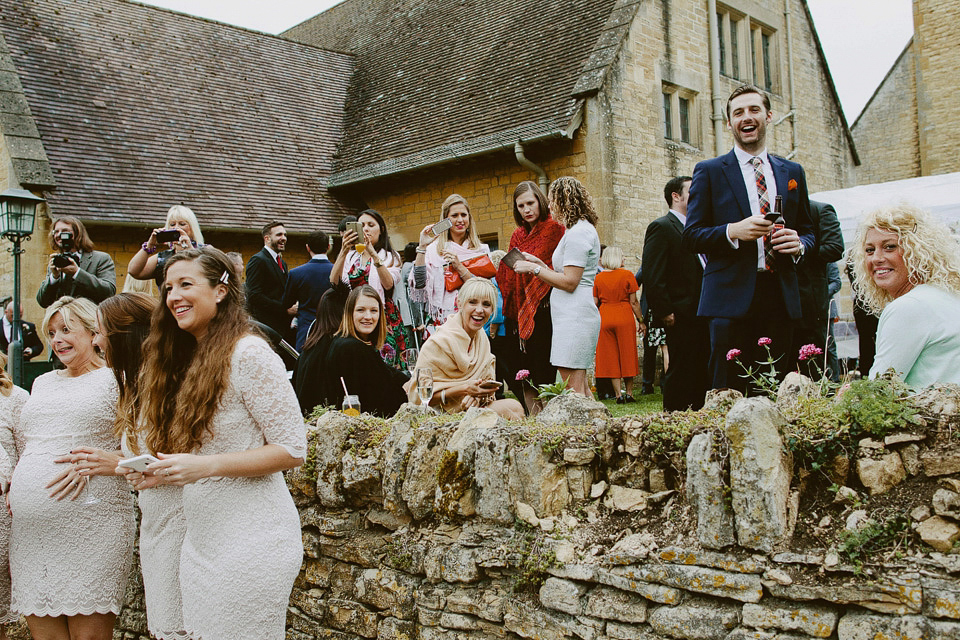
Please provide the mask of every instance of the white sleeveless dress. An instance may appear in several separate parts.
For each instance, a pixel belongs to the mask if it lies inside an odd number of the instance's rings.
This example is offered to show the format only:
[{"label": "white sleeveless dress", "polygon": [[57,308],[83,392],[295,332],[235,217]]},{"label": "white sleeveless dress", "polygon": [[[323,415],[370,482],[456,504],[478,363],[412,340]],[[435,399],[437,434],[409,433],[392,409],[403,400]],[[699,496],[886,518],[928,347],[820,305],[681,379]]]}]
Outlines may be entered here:
[{"label": "white sleeveless dress", "polygon": [[[14,386],[9,395],[0,394],[0,480],[4,486],[8,485],[18,458],[14,442],[14,428],[19,422],[21,410],[30,395],[23,389]],[[9,513],[4,505],[0,504],[0,626],[18,620],[19,616],[10,610],[10,577],[8,555],[11,520]]]}]

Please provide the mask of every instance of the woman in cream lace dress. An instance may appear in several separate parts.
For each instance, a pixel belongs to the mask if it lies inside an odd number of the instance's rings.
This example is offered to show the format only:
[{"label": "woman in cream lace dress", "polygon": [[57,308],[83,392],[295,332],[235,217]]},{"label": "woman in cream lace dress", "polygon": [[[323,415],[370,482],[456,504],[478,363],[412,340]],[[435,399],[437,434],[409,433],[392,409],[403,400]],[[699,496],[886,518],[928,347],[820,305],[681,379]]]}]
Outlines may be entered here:
[{"label": "woman in cream lace dress", "polygon": [[[12,380],[6,371],[6,356],[0,353],[0,490],[5,493],[9,485],[9,481],[17,460],[17,455],[14,443],[14,426],[18,424],[21,410],[29,395],[25,390],[14,386]],[[18,620],[20,616],[10,611],[10,576],[8,568],[8,547],[11,521],[9,513],[4,504],[0,504],[0,640],[6,640],[5,625]]]},{"label": "woman in cream lace dress", "polygon": [[93,347],[96,306],[88,300],[62,297],[48,308],[40,331],[66,368],[46,373],[35,380],[32,394],[24,406],[14,434],[19,458],[12,477],[9,498],[13,519],[10,540],[10,564],[12,580],[12,609],[25,616],[34,638],[65,640],[77,637],[110,640],[115,617],[122,607],[132,556],[134,529],[133,501],[128,487],[118,476],[90,478],[73,473],[63,474],[64,466],[55,460],[80,446],[109,451],[119,450],[119,442],[113,431],[118,387],[111,371],[105,367]]},{"label": "woman in cream lace dress", "polygon": [[[133,486],[145,493],[163,485],[181,486],[185,532],[179,558],[170,558],[172,545],[155,545],[149,538],[141,545],[142,564],[159,567],[178,561],[185,633],[204,640],[283,640],[288,599],[303,558],[299,516],[281,473],[302,463],[306,452],[305,430],[297,402],[281,362],[262,338],[250,335],[239,280],[233,264],[221,251],[207,247],[180,252],[169,260],[160,301],[145,348],[140,384],[143,394],[139,421],[146,450],[160,458],[142,474],[127,474]],[[144,511],[144,530],[160,530]]]}]

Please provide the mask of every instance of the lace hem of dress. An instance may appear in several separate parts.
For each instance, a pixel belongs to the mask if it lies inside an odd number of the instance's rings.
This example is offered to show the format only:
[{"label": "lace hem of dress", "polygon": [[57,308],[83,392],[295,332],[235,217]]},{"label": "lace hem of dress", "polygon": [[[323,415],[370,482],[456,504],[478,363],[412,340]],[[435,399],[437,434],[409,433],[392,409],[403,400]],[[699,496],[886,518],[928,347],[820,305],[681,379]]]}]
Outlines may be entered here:
[{"label": "lace hem of dress", "polygon": [[159,630],[148,624],[148,628],[151,634],[158,640],[194,640],[198,637],[189,632],[181,630],[177,631],[171,631]]},{"label": "lace hem of dress", "polygon": [[11,611],[4,616],[0,616],[0,625],[4,625],[14,623],[19,621],[21,616],[18,614]]},{"label": "lace hem of dress", "polygon": [[121,605],[116,603],[112,603],[107,605],[99,604],[95,604],[83,606],[79,605],[74,608],[62,607],[47,607],[43,608],[39,607],[33,609],[16,607],[16,610],[19,615],[27,616],[31,615],[41,617],[48,616],[52,617],[101,614],[111,613],[115,615],[119,615],[121,609]]}]

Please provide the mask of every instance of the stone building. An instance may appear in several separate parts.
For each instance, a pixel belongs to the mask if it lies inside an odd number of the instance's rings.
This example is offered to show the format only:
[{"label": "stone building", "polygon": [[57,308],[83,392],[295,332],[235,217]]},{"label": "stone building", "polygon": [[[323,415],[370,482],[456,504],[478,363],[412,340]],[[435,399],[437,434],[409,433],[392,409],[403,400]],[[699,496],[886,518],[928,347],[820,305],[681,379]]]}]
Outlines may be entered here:
[{"label": "stone building", "polygon": [[[258,229],[265,219],[280,218],[295,232],[332,228],[341,215],[368,205],[384,212],[396,247],[415,238],[422,225],[437,220],[443,198],[456,191],[469,199],[483,239],[505,247],[513,229],[510,198],[516,182],[573,175],[585,182],[599,208],[601,241],[621,246],[635,269],[647,223],[665,212],[661,188],[674,174],[690,174],[696,161],[728,151],[733,143],[721,119],[726,97],[740,82],[754,81],[769,91],[775,115],[768,148],[804,164],[812,191],[847,187],[858,159],[805,0],[544,0],[348,0],[276,37],[119,0],[0,0],[0,188],[23,186],[47,197],[49,204],[28,247],[23,280],[26,301],[43,275],[50,215],[71,214],[85,219],[98,246],[114,255],[121,284],[129,258],[172,204],[184,203],[196,210],[208,241],[225,250],[255,251],[260,245]],[[10,289],[9,258],[0,263],[0,289]],[[38,318],[39,308],[27,303],[27,318]]]},{"label": "stone building", "polygon": [[[746,0],[718,3],[695,0],[549,0],[535,4],[524,0],[466,0],[456,3],[433,0],[348,0],[282,34],[292,39],[354,54],[358,68],[350,87],[344,132],[329,187],[336,193],[348,193],[385,213],[397,241],[415,240],[421,226],[438,218],[443,198],[455,191],[468,198],[483,237],[504,247],[513,229],[510,198],[517,181],[537,178],[536,164],[543,180],[571,174],[584,181],[599,208],[601,241],[623,247],[630,267],[636,268],[646,224],[666,211],[661,188],[672,175],[691,173],[695,162],[730,150],[733,139],[713,113],[724,110],[727,95],[743,81],[754,81],[770,90],[776,124],[770,137],[770,150],[804,164],[812,190],[845,187],[857,158],[805,1],[790,0],[774,3]],[[717,19],[717,58],[711,66],[711,24]]]},{"label": "stone building", "polygon": [[854,172],[855,184],[866,184],[948,173],[960,171],[960,108],[955,100],[956,76],[960,69],[960,4],[951,0],[913,0],[914,34],[851,128],[862,163]]}]

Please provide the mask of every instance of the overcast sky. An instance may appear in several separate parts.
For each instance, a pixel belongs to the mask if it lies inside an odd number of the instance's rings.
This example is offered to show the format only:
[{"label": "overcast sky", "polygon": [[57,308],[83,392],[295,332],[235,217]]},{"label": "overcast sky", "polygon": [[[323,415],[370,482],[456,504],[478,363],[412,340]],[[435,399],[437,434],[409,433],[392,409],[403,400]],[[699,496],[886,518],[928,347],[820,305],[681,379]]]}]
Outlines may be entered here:
[{"label": "overcast sky", "polygon": [[[848,122],[852,124],[912,35],[913,27],[911,0],[807,0]],[[147,3],[269,33],[279,33],[339,2],[335,0],[155,0]]]}]

